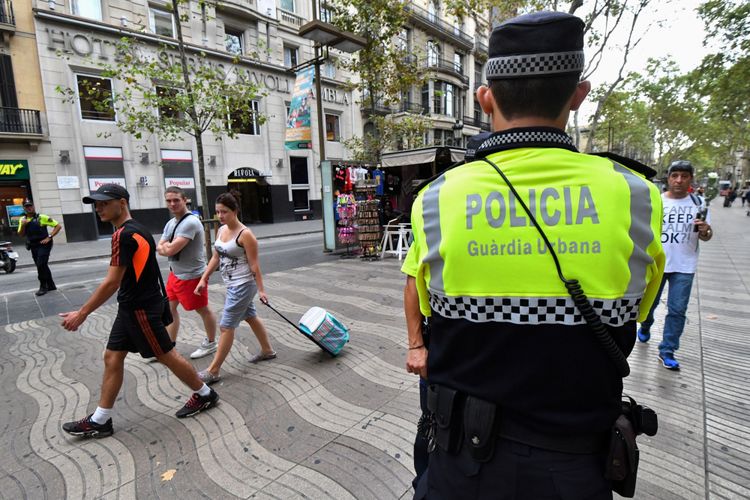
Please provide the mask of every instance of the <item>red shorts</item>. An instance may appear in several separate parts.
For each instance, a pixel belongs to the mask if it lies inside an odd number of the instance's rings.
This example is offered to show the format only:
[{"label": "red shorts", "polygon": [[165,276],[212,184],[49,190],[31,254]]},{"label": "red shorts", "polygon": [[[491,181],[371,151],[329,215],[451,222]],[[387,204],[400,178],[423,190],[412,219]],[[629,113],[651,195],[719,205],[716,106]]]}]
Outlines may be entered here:
[{"label": "red shorts", "polygon": [[166,285],[167,296],[169,301],[178,301],[181,306],[187,311],[199,309],[208,305],[208,287],[205,287],[200,296],[193,293],[201,278],[186,280],[181,280],[174,275],[174,273],[170,272]]}]

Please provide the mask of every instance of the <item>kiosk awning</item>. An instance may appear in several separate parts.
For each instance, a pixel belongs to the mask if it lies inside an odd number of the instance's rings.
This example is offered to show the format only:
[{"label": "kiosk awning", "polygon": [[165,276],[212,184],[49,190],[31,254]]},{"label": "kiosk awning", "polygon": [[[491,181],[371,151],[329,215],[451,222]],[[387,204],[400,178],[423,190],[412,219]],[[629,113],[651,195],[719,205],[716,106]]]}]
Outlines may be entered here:
[{"label": "kiosk awning", "polygon": [[445,147],[430,147],[411,150],[386,153],[382,154],[381,159],[381,164],[383,168],[392,167],[396,167],[425,164],[434,162],[438,157],[445,158],[450,158],[450,163],[458,162],[463,160],[465,155],[465,149],[461,148]]}]

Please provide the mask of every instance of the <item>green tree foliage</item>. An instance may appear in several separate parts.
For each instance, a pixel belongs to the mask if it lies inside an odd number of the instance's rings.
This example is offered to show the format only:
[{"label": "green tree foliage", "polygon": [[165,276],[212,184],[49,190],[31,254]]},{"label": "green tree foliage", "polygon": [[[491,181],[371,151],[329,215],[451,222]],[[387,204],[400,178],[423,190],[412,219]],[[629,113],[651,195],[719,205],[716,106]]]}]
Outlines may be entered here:
[{"label": "green tree foliage", "polygon": [[[199,177],[205,217],[208,215],[203,138],[204,133],[209,132],[217,139],[237,137],[238,132],[256,123],[263,124],[265,117],[254,112],[251,102],[263,96],[264,92],[257,83],[246,78],[243,73],[236,71],[239,58],[235,58],[231,64],[218,65],[203,52],[193,47],[188,48],[183,41],[180,21],[176,23],[176,43],[165,43],[160,46],[148,45],[133,37],[122,37],[116,43],[116,57],[114,63],[92,60],[103,77],[111,78],[116,82],[114,92],[110,93],[92,85],[77,89],[58,87],[57,91],[69,102],[75,101],[79,94],[91,101],[97,111],[108,112],[113,104],[117,112],[117,125],[120,130],[138,139],[152,134],[166,141],[178,140],[186,134],[195,138],[198,157]],[[172,0],[172,12],[181,12],[180,20],[186,22],[189,5],[186,0]],[[201,7],[205,8],[208,2],[201,2]]]},{"label": "green tree foliage", "polygon": [[361,106],[374,128],[373,133],[344,142],[355,157],[369,161],[377,161],[382,153],[394,147],[394,139],[400,133],[413,137],[428,124],[427,118],[412,114],[407,109],[400,119],[377,117],[378,110],[391,108],[398,110],[405,92],[422,85],[428,75],[424,70],[418,53],[399,41],[399,36],[407,23],[409,15],[407,0],[329,0],[325,6],[333,12],[333,24],[346,31],[356,33],[365,38],[367,44],[350,59],[338,61],[339,65],[359,75],[358,81],[349,84],[352,88],[358,90],[362,96]]}]

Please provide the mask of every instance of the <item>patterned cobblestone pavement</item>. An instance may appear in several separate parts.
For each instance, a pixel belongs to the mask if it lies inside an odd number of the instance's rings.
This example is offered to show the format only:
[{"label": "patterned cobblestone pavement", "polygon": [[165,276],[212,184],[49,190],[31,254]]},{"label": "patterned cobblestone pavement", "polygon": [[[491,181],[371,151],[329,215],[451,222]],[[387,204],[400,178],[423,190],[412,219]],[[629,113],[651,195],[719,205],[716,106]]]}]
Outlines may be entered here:
[{"label": "patterned cobblestone pavement", "polygon": [[[417,380],[403,370],[406,343],[401,305],[403,280],[396,260],[380,262],[335,261],[266,276],[266,285],[273,305],[295,320],[313,304],[328,308],[351,329],[351,340],[340,357],[330,358],[264,307],[259,308],[279,355],[276,360],[253,365],[246,361],[258,347],[247,325],[239,328],[234,349],[225,364],[224,378],[216,387],[222,398],[217,408],[191,419],[177,420],[172,413],[183,404],[187,391],[165,368],[130,355],[126,362],[125,384],[115,407],[114,437],[98,440],[72,439],[59,430],[62,422],[83,416],[96,407],[102,367],[101,356],[115,306],[106,306],[90,317],[79,332],[65,332],[56,317],[13,323],[0,330],[0,442],[0,497],[5,498],[336,498],[387,499],[410,498],[412,473],[412,440],[418,413]],[[750,429],[747,402],[750,397],[750,349],[746,340],[750,315],[750,278],[744,277],[750,251],[750,219],[738,208],[714,208],[715,239],[704,246],[679,357],[683,367],[679,374],[662,369],[655,356],[664,308],[659,308],[652,342],[637,345],[630,358],[633,373],[626,381],[627,392],[658,411],[661,427],[656,438],[640,437],[642,463],[637,499],[750,498]],[[198,315],[183,313],[178,349],[187,356],[201,341]],[[211,305],[220,310],[224,298],[221,286],[211,286]],[[200,370],[208,365],[208,358],[193,362]]]}]

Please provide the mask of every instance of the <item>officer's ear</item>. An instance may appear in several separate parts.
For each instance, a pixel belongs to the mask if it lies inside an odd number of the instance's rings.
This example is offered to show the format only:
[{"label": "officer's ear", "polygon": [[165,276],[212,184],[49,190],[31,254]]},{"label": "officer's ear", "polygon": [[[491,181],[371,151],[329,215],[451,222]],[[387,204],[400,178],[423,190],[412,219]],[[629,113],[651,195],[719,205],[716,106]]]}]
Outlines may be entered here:
[{"label": "officer's ear", "polygon": [[488,85],[482,85],[477,89],[476,94],[477,100],[481,108],[484,113],[489,115],[493,115],[499,111],[499,109],[496,103],[493,93]]},{"label": "officer's ear", "polygon": [[576,111],[578,110],[589,93],[591,89],[591,84],[587,79],[578,83],[575,90],[571,100],[570,107],[570,111]]}]

